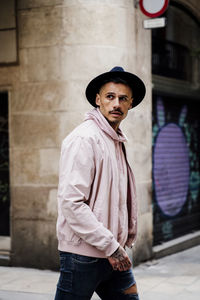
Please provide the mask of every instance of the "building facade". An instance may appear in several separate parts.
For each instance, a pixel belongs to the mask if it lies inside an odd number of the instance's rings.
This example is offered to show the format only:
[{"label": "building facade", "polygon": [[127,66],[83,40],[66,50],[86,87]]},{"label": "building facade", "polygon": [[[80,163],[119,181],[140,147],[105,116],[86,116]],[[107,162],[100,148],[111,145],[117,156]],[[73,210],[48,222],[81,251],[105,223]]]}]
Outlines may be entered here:
[{"label": "building facade", "polygon": [[[122,127],[128,137],[127,149],[129,160],[136,178],[139,213],[138,237],[134,249],[128,252],[136,262],[152,258],[154,245],[199,229],[200,220],[199,215],[199,171],[198,116],[199,109],[193,109],[194,105],[199,108],[200,77],[199,72],[199,51],[200,47],[199,32],[200,9],[197,0],[184,1],[171,1],[166,14],[168,21],[166,29],[144,30],[142,21],[147,18],[142,14],[136,0],[11,0],[2,1],[0,15],[0,42],[2,46],[0,50],[0,118],[1,149],[0,164],[0,236],[9,238],[11,242],[9,257],[11,265],[57,269],[58,265],[57,243],[56,234],[58,167],[61,141],[73,128],[82,122],[85,112],[91,109],[84,95],[87,83],[97,75],[119,65],[141,77],[144,81],[147,89],[145,100],[136,108],[130,112]],[[171,147],[166,147],[163,136],[171,131],[175,133],[171,136],[179,139],[181,158],[178,162],[177,168],[184,164],[185,175],[182,181],[185,186],[170,205],[170,195],[178,184],[172,185],[166,177],[167,171],[173,181],[183,171],[164,167],[160,161],[160,143],[167,149],[163,157],[174,163],[170,150],[176,148],[176,143],[171,139]],[[165,196],[159,186],[166,181],[169,192]],[[195,228],[186,228],[182,224],[195,219]],[[184,66],[177,60],[181,52],[184,62]],[[178,231],[179,224],[184,228],[182,232]],[[164,178],[158,184],[157,178]],[[156,42],[160,45],[159,52]],[[172,112],[177,110],[174,117]]]},{"label": "building facade", "polygon": [[197,10],[193,12],[191,4],[184,5],[184,1],[171,1],[170,6],[166,13],[167,21],[167,25],[165,28],[153,30],[152,35],[152,69],[154,86],[152,104],[153,102],[153,169],[153,228],[154,244],[156,244],[177,238],[191,232],[199,230],[200,218],[200,197],[199,193],[200,181],[200,161],[199,157],[200,149],[200,117],[199,88],[200,84],[199,59],[200,40],[199,36],[200,20]]}]

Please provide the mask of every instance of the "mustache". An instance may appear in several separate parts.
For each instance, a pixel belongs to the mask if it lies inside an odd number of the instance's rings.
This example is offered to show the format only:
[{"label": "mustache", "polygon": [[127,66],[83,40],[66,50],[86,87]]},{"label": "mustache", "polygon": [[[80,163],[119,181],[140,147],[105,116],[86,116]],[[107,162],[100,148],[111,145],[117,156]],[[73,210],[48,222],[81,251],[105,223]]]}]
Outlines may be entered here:
[{"label": "mustache", "polygon": [[119,109],[115,109],[111,111],[108,113],[113,113],[117,112],[121,114],[122,115],[123,114],[121,110]]}]

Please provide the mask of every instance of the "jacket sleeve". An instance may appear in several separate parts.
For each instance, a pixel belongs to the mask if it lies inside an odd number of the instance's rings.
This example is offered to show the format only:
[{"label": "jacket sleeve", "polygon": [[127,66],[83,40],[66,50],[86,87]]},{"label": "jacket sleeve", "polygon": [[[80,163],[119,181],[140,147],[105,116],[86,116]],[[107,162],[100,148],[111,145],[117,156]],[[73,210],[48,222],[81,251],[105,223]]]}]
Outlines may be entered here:
[{"label": "jacket sleeve", "polygon": [[95,173],[95,157],[91,141],[85,138],[79,137],[75,137],[68,143],[62,145],[61,157],[60,161],[59,196],[61,200],[61,210],[68,224],[76,235],[77,235],[85,241],[103,252],[106,256],[110,256],[119,247],[119,243],[115,239],[112,233],[99,222],[89,206],[86,202],[88,201]]}]

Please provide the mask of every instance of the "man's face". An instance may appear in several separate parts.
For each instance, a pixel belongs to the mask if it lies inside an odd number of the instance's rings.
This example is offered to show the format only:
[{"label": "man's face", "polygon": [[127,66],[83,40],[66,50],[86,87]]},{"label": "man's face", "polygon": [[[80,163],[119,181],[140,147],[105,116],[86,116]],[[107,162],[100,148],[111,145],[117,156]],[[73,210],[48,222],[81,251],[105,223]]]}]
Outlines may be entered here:
[{"label": "man's face", "polygon": [[101,112],[107,120],[114,130],[117,130],[121,121],[126,117],[129,109],[132,108],[132,101],[133,101],[131,88],[125,84],[109,82],[102,86],[99,92],[100,93],[96,95],[96,105],[100,107],[99,108]]}]

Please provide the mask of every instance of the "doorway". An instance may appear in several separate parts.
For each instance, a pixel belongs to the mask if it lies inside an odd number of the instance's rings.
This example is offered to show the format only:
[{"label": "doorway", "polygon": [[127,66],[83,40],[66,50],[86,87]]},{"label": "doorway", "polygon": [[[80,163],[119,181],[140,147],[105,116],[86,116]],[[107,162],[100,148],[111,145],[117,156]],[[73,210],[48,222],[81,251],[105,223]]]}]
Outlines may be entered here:
[{"label": "doorway", "polygon": [[9,173],[9,142],[8,109],[8,92],[0,92],[0,236],[9,236],[10,234],[10,194]]}]

